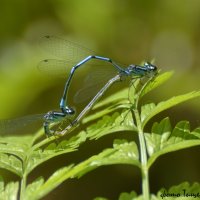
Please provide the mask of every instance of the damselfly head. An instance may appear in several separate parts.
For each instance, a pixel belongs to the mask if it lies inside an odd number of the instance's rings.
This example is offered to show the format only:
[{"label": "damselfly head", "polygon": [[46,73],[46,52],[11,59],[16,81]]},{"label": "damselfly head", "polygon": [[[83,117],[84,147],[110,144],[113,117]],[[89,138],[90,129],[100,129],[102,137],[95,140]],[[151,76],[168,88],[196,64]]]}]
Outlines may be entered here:
[{"label": "damselfly head", "polygon": [[144,64],[144,68],[148,69],[150,71],[157,72],[157,67],[149,62],[145,62]]}]

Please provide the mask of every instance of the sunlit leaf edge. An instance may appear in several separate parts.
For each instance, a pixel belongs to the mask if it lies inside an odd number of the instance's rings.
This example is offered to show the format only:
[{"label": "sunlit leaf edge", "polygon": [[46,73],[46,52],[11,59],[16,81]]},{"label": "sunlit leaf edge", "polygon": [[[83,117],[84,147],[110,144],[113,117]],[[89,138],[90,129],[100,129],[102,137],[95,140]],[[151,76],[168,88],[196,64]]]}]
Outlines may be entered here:
[{"label": "sunlit leaf edge", "polygon": [[77,151],[79,146],[86,141],[87,137],[86,132],[82,131],[80,133],[68,139],[64,140],[57,144],[53,142],[54,143],[50,143],[45,149],[37,149],[30,154],[29,158],[29,162],[28,162],[26,171],[29,173],[38,166],[45,162],[46,161],[57,156],[72,152]]},{"label": "sunlit leaf edge", "polygon": [[103,136],[117,132],[128,131],[137,131],[137,129],[133,121],[132,116],[129,110],[125,110],[120,113],[118,112],[113,113],[111,116],[105,116],[94,124],[93,124],[88,127],[87,128],[87,136],[91,139],[97,139]]},{"label": "sunlit leaf edge", "polygon": [[[71,178],[79,177],[92,170],[104,165],[123,164],[128,164],[135,165],[139,167],[140,167],[140,164],[138,160],[139,158],[138,152],[134,152],[137,154],[132,156],[132,152],[127,152],[127,161],[122,162],[122,159],[125,159],[124,156],[120,159],[112,160],[112,155],[115,155],[118,151],[121,156],[122,151],[124,147],[128,147],[132,151],[132,145],[134,145],[137,149],[137,145],[133,142],[128,143],[127,141],[123,140],[116,140],[113,145],[114,145],[113,148],[103,150],[102,152],[97,155],[91,157],[80,163],[81,164],[67,166],[57,170],[48,180],[41,185],[40,183],[39,187],[32,194],[31,199],[36,199],[44,197],[47,194],[58,186],[63,182],[68,179]],[[110,157],[111,155],[112,161],[112,162],[99,163],[102,159],[106,159]],[[29,185],[29,190],[32,190],[30,184]],[[34,186],[34,182],[32,183],[32,186]],[[136,156],[138,158],[133,158]],[[88,168],[90,165],[90,169]]]},{"label": "sunlit leaf edge", "polygon": [[[152,145],[156,146],[155,142],[157,141],[155,137],[153,141],[152,141],[151,137],[153,137],[153,134],[158,136],[159,144],[159,146],[163,146],[162,149],[157,150],[156,152],[152,152],[148,161],[148,166],[149,168],[158,157],[167,153],[168,153],[179,150],[200,145],[200,134],[197,134],[196,129],[198,132],[198,128],[194,129],[196,130],[190,131],[190,125],[188,121],[181,121],[177,123],[173,129],[172,129],[170,121],[168,117],[160,121],[160,123],[155,122],[152,127],[152,133],[146,133],[145,134],[147,149],[152,147],[148,146],[149,142],[154,142]],[[157,126],[157,129],[158,133],[153,133],[155,131],[153,131]],[[179,140],[175,139],[180,136],[178,135],[182,136]],[[161,129],[159,131],[158,127],[159,128]],[[171,139],[174,138],[173,140]]]},{"label": "sunlit leaf edge", "polygon": [[17,158],[15,156],[6,154],[0,153],[0,168],[3,169],[7,170],[15,174],[20,177],[22,177],[23,172],[22,169],[22,164],[21,160],[20,160]]},{"label": "sunlit leaf edge", "polygon": [[142,90],[140,94],[140,98],[143,97],[143,96],[151,91],[161,85],[169,79],[173,75],[173,71],[170,71],[160,74],[157,75],[151,79],[150,80],[142,89]]},{"label": "sunlit leaf edge", "polygon": [[144,127],[149,120],[156,115],[163,111],[179,104],[194,98],[199,97],[200,97],[200,91],[194,91],[192,92],[191,92],[181,95],[173,97],[165,101],[163,101],[157,104],[148,114],[147,116],[142,119],[142,121],[143,119],[142,124],[143,129]]},{"label": "sunlit leaf edge", "polygon": [[17,200],[18,196],[19,184],[18,182],[12,182],[14,181],[7,183],[5,186],[5,183],[1,175],[0,177],[0,186],[1,184],[0,191],[0,200]]}]

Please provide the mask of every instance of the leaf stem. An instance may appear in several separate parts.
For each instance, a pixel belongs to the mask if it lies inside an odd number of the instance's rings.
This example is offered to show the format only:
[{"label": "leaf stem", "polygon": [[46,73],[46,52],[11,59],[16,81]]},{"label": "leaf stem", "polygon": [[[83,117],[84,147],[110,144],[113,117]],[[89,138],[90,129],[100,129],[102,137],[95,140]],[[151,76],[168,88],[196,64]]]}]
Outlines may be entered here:
[{"label": "leaf stem", "polygon": [[132,116],[134,115],[135,117],[138,130],[138,134],[140,147],[141,163],[142,179],[142,188],[143,196],[145,200],[149,200],[150,199],[149,190],[149,175],[147,163],[147,156],[146,145],[145,141],[144,134],[142,127],[142,124],[140,118],[139,112],[137,108],[133,111],[132,109]]},{"label": "leaf stem", "polygon": [[26,173],[24,173],[21,180],[20,187],[20,200],[23,200],[23,198],[25,194],[26,183],[27,177]]}]

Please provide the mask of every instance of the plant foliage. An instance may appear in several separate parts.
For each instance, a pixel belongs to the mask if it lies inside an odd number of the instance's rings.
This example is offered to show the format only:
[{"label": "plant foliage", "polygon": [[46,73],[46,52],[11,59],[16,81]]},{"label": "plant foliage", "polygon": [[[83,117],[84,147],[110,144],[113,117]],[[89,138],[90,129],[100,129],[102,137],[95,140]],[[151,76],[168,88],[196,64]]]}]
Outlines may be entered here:
[{"label": "plant foliage", "polygon": [[[200,96],[200,91],[196,91],[172,97],[167,100],[157,103],[151,103],[145,104],[141,103],[142,97],[169,79],[172,74],[170,71],[149,79],[142,86],[139,80],[134,81],[131,87],[120,91],[105,99],[95,105],[93,110],[101,110],[85,117],[81,123],[87,127],[74,136],[64,137],[57,140],[55,136],[49,138],[43,139],[43,129],[39,130],[36,134],[27,136],[0,136],[0,168],[10,171],[19,177],[19,181],[6,183],[2,176],[0,180],[0,199],[8,199],[35,200],[40,199],[49,193],[65,181],[72,178],[78,178],[101,166],[120,164],[133,165],[139,168],[142,173],[142,194],[138,196],[135,192],[127,193],[120,193],[118,200],[128,200],[135,199],[139,200],[158,199],[163,199],[163,195],[178,194],[184,195],[186,192],[191,195],[199,192],[200,188],[199,183],[190,184],[186,182],[176,186],[172,187],[168,190],[162,189],[156,194],[151,194],[149,188],[149,176],[148,178],[149,169],[160,156],[171,152],[195,146],[200,145],[200,127],[193,130],[190,129],[190,125],[188,121],[180,121],[173,128],[168,117],[163,118],[160,122],[153,122],[151,130],[146,131],[146,124],[155,116],[159,114],[163,111],[184,102]],[[119,132],[127,131],[131,134],[136,134],[139,139],[139,146],[133,141],[122,140],[117,139],[113,141],[113,146],[103,150],[96,155],[92,155],[88,158],[77,164],[72,163],[57,170],[47,179],[43,177],[39,177],[31,182],[27,179],[33,170],[54,157],[73,152],[78,150],[80,145],[88,140],[97,140],[102,137]],[[106,200],[106,198],[98,197],[94,200]],[[173,199],[178,199],[178,197],[173,197]]]}]

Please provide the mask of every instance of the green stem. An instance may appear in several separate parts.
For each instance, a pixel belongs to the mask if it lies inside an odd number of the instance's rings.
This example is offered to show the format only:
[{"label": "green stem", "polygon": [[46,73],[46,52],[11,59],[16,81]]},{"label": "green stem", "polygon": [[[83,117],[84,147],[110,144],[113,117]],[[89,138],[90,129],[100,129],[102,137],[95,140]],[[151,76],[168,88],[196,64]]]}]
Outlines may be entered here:
[{"label": "green stem", "polygon": [[27,184],[27,175],[28,177],[27,171],[27,167],[28,161],[30,157],[31,152],[32,152],[31,148],[30,148],[27,153],[26,156],[22,161],[22,172],[23,172],[20,185],[20,200],[23,200],[25,197],[26,188]]},{"label": "green stem", "polygon": [[137,109],[135,109],[133,114],[135,115],[135,117],[138,129],[138,134],[140,147],[141,161],[142,180],[142,190],[143,196],[145,200],[149,200],[150,199],[149,188],[149,175],[147,163],[147,156],[146,145],[144,135],[144,133],[142,129],[140,117],[139,113]]},{"label": "green stem", "polygon": [[20,193],[20,200],[23,200],[25,192],[26,187],[26,183],[27,177],[26,173],[24,173],[21,180]]}]

